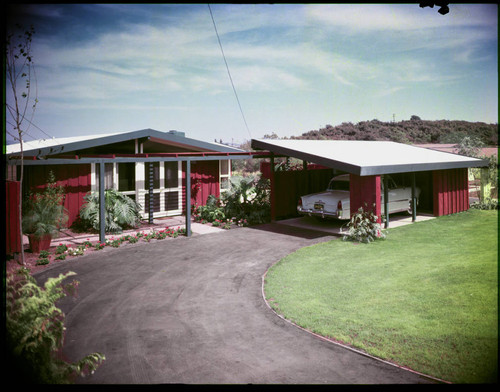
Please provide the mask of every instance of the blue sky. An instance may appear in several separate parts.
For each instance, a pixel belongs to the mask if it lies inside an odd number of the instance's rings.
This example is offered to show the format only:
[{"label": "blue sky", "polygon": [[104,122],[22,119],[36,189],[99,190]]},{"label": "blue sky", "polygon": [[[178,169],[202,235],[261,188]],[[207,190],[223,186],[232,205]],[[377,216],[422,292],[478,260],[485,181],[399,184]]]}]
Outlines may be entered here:
[{"label": "blue sky", "polygon": [[309,4],[239,5],[213,4],[211,8],[235,88],[246,120],[247,129],[234,94],[221,52],[207,4],[61,4],[19,5],[16,13],[9,14],[9,24],[17,20],[34,25],[33,53],[36,69],[39,102],[26,139],[132,131],[147,128],[184,131],[186,136],[207,141],[241,142],[275,132],[281,137],[296,135],[325,126],[376,119],[382,121],[407,120],[414,114],[425,120],[461,120],[494,123],[498,122],[498,17],[496,4],[451,4],[448,15],[440,15],[435,8],[421,8],[416,4],[401,4]]}]

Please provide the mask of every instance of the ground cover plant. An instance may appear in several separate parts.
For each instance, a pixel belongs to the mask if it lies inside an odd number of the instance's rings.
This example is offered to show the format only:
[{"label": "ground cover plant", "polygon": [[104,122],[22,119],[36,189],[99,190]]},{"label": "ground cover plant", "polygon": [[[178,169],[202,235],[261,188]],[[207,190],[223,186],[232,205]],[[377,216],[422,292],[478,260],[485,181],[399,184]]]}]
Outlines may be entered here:
[{"label": "ground cover plant", "polygon": [[498,354],[498,332],[497,211],[471,210],[466,212],[388,230],[387,240],[367,244],[337,240],[301,249],[278,262],[267,273],[265,279],[265,295],[271,306],[286,318],[311,331],[357,348],[378,357],[440,379],[457,383],[491,383],[497,381]]}]

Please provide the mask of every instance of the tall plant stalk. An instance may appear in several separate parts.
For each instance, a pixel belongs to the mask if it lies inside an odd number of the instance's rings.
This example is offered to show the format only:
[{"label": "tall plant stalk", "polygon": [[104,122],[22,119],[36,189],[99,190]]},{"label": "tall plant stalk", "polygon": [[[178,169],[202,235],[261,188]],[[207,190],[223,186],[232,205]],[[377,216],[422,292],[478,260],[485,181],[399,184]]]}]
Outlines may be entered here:
[{"label": "tall plant stalk", "polygon": [[[27,119],[28,111],[31,99],[31,76],[33,75],[35,82],[34,96],[31,114],[31,120],[34,115],[37,102],[36,85],[36,76],[33,62],[31,45],[34,32],[33,26],[23,32],[24,29],[19,25],[15,25],[19,33],[8,32],[6,46],[6,78],[10,85],[12,93],[13,106],[6,102],[7,113],[9,113],[13,123],[7,120],[7,122],[13,129],[15,135],[7,131],[14,138],[20,142],[20,186],[18,207],[19,221],[19,233],[21,253],[21,262],[24,267],[25,263],[22,224],[22,211],[24,162],[23,135],[29,128],[29,124],[23,131],[23,124],[26,119],[31,125],[31,121]],[[24,86],[18,90],[18,84],[25,82]]]}]

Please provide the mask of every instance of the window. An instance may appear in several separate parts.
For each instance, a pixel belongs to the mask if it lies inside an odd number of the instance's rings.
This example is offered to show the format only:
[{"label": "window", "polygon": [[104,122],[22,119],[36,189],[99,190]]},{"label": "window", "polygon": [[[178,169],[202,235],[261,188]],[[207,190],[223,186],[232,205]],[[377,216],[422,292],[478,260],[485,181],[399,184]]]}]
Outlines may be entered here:
[{"label": "window", "polygon": [[120,192],[135,191],[135,163],[118,163],[118,189]]},{"label": "window", "polygon": [[230,180],[229,182],[231,168],[230,165],[231,160],[221,160],[220,163],[220,191],[222,192],[228,189],[229,189],[230,185]]},{"label": "window", "polygon": [[[153,208],[153,212],[158,212],[161,210],[160,207],[160,194],[158,193],[153,193],[153,202],[152,206]],[[150,197],[149,193],[145,193],[145,212],[149,214],[150,202]]]},{"label": "window", "polygon": [[158,162],[149,162],[151,163],[147,163],[144,165],[145,173],[145,189],[148,190],[150,186],[150,180],[151,182],[150,173],[150,166],[152,163],[153,167],[153,179],[152,177],[153,183],[153,188],[157,189],[160,188],[160,163]]},{"label": "window", "polygon": [[165,210],[170,211],[179,209],[179,192],[177,191],[173,191],[171,192],[166,192],[164,193],[165,199]]},{"label": "window", "polygon": [[[112,189],[114,188],[113,184],[114,176],[113,178],[114,167],[113,163],[105,163],[104,184],[104,188],[107,189]],[[96,182],[97,186],[98,186],[100,179],[100,163],[96,163]]]},{"label": "window", "polygon": [[178,186],[178,162],[165,162],[164,166],[165,170],[165,188],[177,188]]}]

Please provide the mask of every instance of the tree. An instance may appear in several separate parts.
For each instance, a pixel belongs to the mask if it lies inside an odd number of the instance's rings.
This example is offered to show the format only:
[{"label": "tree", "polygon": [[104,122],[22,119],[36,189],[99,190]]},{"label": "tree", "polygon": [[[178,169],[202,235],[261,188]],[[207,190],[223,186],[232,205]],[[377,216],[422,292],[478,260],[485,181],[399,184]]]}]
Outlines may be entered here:
[{"label": "tree", "polygon": [[[21,262],[25,266],[24,252],[22,241],[23,236],[22,227],[22,187],[24,166],[23,163],[23,135],[28,129],[34,114],[37,102],[36,85],[36,77],[32,55],[32,51],[31,47],[33,35],[35,32],[33,26],[26,30],[19,25],[15,25],[17,32],[8,32],[6,39],[6,61],[5,59],[6,79],[10,86],[12,94],[13,106],[6,102],[7,113],[9,114],[12,121],[7,120],[7,124],[12,127],[13,133],[8,132],[14,139],[19,141],[20,145],[20,156],[21,160],[20,173],[19,228],[19,233],[21,240]],[[32,88],[34,85],[34,99],[32,96]],[[29,123],[24,129],[25,119]],[[32,84],[32,76],[34,79],[35,84]],[[27,119],[29,114],[31,114],[31,118]]]}]

